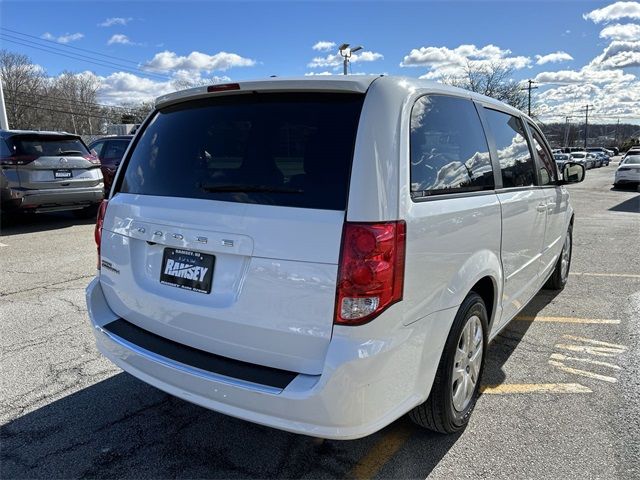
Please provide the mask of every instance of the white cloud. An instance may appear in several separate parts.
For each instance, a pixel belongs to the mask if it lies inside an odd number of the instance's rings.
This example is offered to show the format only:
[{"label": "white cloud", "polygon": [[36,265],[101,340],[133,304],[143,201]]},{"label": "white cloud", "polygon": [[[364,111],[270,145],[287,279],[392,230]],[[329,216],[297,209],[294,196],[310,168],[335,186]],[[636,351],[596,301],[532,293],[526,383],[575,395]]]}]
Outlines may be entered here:
[{"label": "white cloud", "polygon": [[50,40],[55,41],[59,43],[65,44],[82,39],[84,36],[84,34],[79,32],[71,34],[72,33],[65,33],[64,35],[56,36],[48,32],[46,32],[40,37],[46,40]]},{"label": "white cloud", "polygon": [[117,44],[128,45],[137,45],[129,39],[126,35],[122,34],[115,34],[111,36],[111,38],[107,41],[107,45]]},{"label": "white cloud", "polygon": [[159,71],[184,70],[194,72],[207,71],[205,72],[218,71],[225,71],[234,67],[245,67],[255,65],[255,60],[243,57],[237,54],[222,51],[213,55],[209,55],[201,52],[194,51],[185,56],[180,56],[174,52],[168,51],[164,51],[157,54],[150,60],[144,64],[144,67],[150,70]]},{"label": "white cloud", "polygon": [[623,68],[640,67],[640,41],[613,41],[610,45],[605,48],[602,54],[593,59],[590,65],[596,68],[605,69],[614,69]]},{"label": "white cloud", "polygon": [[125,18],[123,17],[111,17],[106,19],[102,22],[98,24],[97,25],[97,26],[102,27],[109,27],[117,25],[124,26],[125,26],[134,19],[130,17]]},{"label": "white cloud", "polygon": [[640,40],[640,25],[631,23],[627,24],[617,24],[606,26],[600,33],[600,38],[607,38],[613,40],[633,41]]},{"label": "white cloud", "polygon": [[633,74],[629,74],[620,69],[614,70],[601,70],[586,66],[579,70],[564,70],[549,72],[542,72],[537,75],[534,80],[541,83],[560,83],[583,84],[589,83],[598,84],[613,82],[621,82],[630,81],[636,78]]},{"label": "white cloud", "polygon": [[[343,64],[343,57],[339,54],[330,54],[324,57],[315,57],[306,65],[310,68],[337,67]],[[377,52],[367,51],[363,51],[357,54],[353,53],[350,59],[350,63],[365,62],[373,62],[384,58],[383,55]]]},{"label": "white cloud", "polygon": [[324,71],[320,72],[307,72],[303,75],[308,76],[328,76],[335,75],[331,72],[327,71]]},{"label": "white cloud", "polygon": [[584,119],[583,114],[580,109],[587,103],[594,106],[590,109],[594,116],[589,120],[596,122],[610,122],[616,119],[638,121],[638,111],[637,106],[640,101],[640,81],[632,80],[633,81],[607,83],[599,85],[588,84],[584,85],[569,85],[552,88],[542,92],[538,95],[536,109],[540,117],[545,121],[550,122],[555,121],[564,123],[566,116],[574,121]]},{"label": "white cloud", "polygon": [[636,19],[640,19],[640,3],[628,1],[629,2],[620,1],[602,8],[594,10],[583,15],[584,20],[590,20],[596,23],[608,22],[614,20],[618,20],[623,18]]},{"label": "white cloud", "polygon": [[569,54],[563,51],[559,51],[557,52],[545,55],[535,55],[536,60],[536,64],[541,65],[548,63],[556,63],[573,60],[573,57]]},{"label": "white cloud", "polygon": [[490,44],[480,48],[474,45],[465,44],[452,49],[445,47],[423,47],[411,50],[409,54],[405,56],[400,64],[401,67],[428,67],[427,73],[419,77],[426,79],[437,79],[443,76],[456,76],[462,74],[467,64],[476,67],[482,67],[498,62],[508,68],[521,69],[530,66],[531,58],[523,56],[510,56],[512,51]]},{"label": "white cloud", "polygon": [[312,49],[318,51],[329,51],[335,48],[336,47],[336,43],[334,42],[324,41],[320,41],[313,45]]}]

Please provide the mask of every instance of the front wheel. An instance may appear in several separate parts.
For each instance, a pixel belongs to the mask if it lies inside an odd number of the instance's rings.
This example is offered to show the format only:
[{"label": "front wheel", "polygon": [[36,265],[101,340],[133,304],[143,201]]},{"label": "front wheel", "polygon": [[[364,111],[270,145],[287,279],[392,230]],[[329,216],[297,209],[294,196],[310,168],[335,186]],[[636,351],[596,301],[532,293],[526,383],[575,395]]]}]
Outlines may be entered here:
[{"label": "front wheel", "polygon": [[567,282],[570,268],[572,252],[572,225],[570,225],[565,238],[562,251],[552,274],[544,286],[544,288],[552,290],[562,290],[565,286]]},{"label": "front wheel", "polygon": [[457,313],[441,358],[430,394],[426,401],[409,412],[409,416],[414,423],[437,432],[450,434],[458,431],[466,426],[477,400],[484,363],[487,342],[488,316],[484,302],[478,294],[471,292],[465,299]]}]

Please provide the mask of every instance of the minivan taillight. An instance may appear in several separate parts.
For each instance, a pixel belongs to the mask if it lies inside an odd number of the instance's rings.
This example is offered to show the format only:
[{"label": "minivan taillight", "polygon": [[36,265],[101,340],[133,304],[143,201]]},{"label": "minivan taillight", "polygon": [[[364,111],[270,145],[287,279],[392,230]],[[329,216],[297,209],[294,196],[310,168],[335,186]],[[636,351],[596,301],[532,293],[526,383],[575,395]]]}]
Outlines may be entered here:
[{"label": "minivan taillight", "polygon": [[335,315],[335,323],[343,325],[360,325],[370,321],[395,302],[402,301],[405,257],[406,225],[404,221],[377,223],[356,223],[346,222],[344,226],[338,276]]},{"label": "minivan taillight", "polygon": [[99,270],[101,267],[101,241],[104,219],[106,212],[108,204],[108,200],[103,200],[100,205],[98,211],[94,233],[94,238],[96,243],[97,249],[97,269]]}]

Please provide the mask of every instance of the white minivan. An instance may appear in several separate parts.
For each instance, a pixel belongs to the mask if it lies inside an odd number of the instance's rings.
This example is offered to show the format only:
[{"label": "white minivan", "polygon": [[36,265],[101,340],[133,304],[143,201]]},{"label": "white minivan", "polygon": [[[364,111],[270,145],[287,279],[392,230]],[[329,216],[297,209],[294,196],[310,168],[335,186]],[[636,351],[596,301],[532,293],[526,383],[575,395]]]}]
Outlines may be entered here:
[{"label": "white minivan", "polygon": [[87,289],[88,310],[100,351],[123,370],[166,392],[212,410],[284,430],[323,438],[352,439],[373,433],[407,413],[417,424],[448,434],[465,427],[477,399],[488,344],[545,284],[560,290],[567,280],[571,256],[573,214],[565,184],[583,180],[585,167],[567,161],[560,180],[550,148],[536,124],[519,111],[487,97],[425,81],[397,77],[349,76],[327,79],[276,79],[199,87],[158,98],[155,109],[136,134],[120,166],[108,201],[103,202],[97,221],[98,274]]}]

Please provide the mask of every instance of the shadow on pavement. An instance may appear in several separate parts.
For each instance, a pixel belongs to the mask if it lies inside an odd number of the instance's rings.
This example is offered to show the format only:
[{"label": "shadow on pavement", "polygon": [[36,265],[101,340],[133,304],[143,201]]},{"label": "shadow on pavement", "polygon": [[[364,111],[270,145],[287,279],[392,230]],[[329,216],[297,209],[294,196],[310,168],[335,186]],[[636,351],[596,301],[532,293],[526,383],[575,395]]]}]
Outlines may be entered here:
[{"label": "shadow on pavement", "polygon": [[[320,444],[310,437],[288,433],[225,416],[170,396],[125,373],[121,373],[17,418],[2,426],[0,433],[0,477],[4,479],[23,478],[315,478],[344,478],[374,446],[400,429],[408,432],[409,440],[403,444],[378,474],[383,477],[392,475],[398,478],[425,478],[455,444],[461,434],[446,436],[420,429],[404,417],[374,435],[354,441],[325,441]],[[483,383],[498,384],[505,379],[502,367],[527,332],[531,322],[514,322],[491,344]],[[522,314],[534,316],[555,298],[557,292],[542,291],[525,308]]]},{"label": "shadow on pavement", "polygon": [[[512,321],[494,340],[491,344],[487,355],[485,369],[483,375],[483,384],[488,385],[498,385],[503,383],[506,379],[503,366],[518,346],[520,342],[525,336],[532,323],[529,321]],[[561,291],[547,290],[541,290],[524,308],[518,316],[535,317],[543,309],[554,300]]]},{"label": "shadow on pavement", "polygon": [[610,211],[623,212],[636,213],[640,213],[640,195],[631,198],[609,209]]},{"label": "shadow on pavement", "polygon": [[58,212],[56,213],[30,214],[24,214],[2,215],[0,227],[0,237],[3,236],[23,234],[67,228],[76,225],[91,225],[95,224],[95,219],[93,216],[88,218],[79,218],[72,212]]}]

